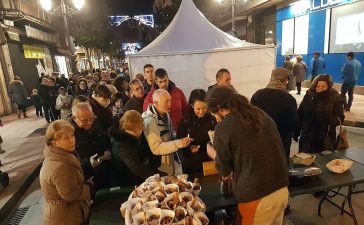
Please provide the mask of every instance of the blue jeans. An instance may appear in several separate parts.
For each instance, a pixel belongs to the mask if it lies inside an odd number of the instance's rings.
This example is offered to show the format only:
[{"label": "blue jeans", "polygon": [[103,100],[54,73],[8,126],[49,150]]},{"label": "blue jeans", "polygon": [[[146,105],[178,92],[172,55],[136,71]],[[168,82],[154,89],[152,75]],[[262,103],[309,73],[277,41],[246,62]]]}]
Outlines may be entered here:
[{"label": "blue jeans", "polygon": [[[350,109],[352,105],[353,99],[353,94],[355,86],[355,81],[351,82],[344,82],[342,85],[341,90],[341,94],[345,109]],[[346,94],[348,94],[348,99],[347,101]]]}]

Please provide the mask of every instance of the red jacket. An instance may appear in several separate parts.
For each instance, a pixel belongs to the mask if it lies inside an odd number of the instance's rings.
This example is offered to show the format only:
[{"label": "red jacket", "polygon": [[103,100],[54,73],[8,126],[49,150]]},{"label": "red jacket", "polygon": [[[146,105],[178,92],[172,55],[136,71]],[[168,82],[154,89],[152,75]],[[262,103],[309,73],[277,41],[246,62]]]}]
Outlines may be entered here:
[{"label": "red jacket", "polygon": [[[187,110],[187,101],[185,96],[181,89],[175,86],[175,84],[171,81],[169,81],[168,93],[169,92],[170,93],[172,100],[171,110],[170,114],[174,128],[174,131],[177,132],[179,127],[180,122],[182,121],[184,112]],[[143,111],[146,111],[149,104],[153,103],[153,101],[152,96],[154,92],[159,87],[155,84],[154,84],[151,89],[144,101],[143,107]]]}]

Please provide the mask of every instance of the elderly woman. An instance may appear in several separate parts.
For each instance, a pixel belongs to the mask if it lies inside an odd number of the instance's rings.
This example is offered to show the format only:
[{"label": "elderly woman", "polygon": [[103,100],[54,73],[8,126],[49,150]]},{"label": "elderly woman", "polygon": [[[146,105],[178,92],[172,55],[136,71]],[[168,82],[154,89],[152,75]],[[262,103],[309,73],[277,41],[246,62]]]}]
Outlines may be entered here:
[{"label": "elderly woman", "polygon": [[196,89],[191,92],[189,100],[189,107],[187,111],[184,116],[179,128],[178,137],[181,138],[188,136],[193,139],[190,146],[183,149],[183,162],[182,164],[183,172],[188,174],[201,173],[203,172],[202,163],[211,160],[207,154],[206,145],[210,140],[208,133],[208,131],[212,131],[215,130],[216,122],[215,118],[207,111],[206,92],[201,89]]},{"label": "elderly woman", "polygon": [[44,150],[45,159],[40,172],[40,181],[41,189],[45,197],[45,201],[43,211],[44,216],[43,220],[45,225],[82,225],[87,224],[88,220],[90,205],[91,194],[93,187],[92,182],[85,182],[84,176],[79,158],[74,154],[75,148],[74,128],[66,121],[62,120],[57,120],[50,124],[46,131],[46,141],[47,145]]},{"label": "elderly woman", "polygon": [[[294,140],[298,141],[298,137],[300,137],[299,144],[299,151],[302,152],[315,153],[327,150],[331,150],[334,145],[336,137],[336,126],[343,122],[345,117],[343,111],[342,100],[339,93],[332,87],[333,83],[330,75],[326,75],[320,75],[315,78],[309,90],[308,90],[301,103],[298,110],[299,120],[300,118],[299,125],[294,137]],[[324,145],[326,140],[326,146]],[[330,149],[324,149],[326,148],[332,148]]]},{"label": "elderly woman", "polygon": [[139,112],[132,110],[125,113],[118,122],[113,125],[110,129],[110,133],[112,144],[112,161],[114,169],[112,171],[112,186],[129,185],[134,185],[142,181],[149,176],[154,174],[156,171],[149,166],[147,142],[142,138],[143,126],[143,119]]}]

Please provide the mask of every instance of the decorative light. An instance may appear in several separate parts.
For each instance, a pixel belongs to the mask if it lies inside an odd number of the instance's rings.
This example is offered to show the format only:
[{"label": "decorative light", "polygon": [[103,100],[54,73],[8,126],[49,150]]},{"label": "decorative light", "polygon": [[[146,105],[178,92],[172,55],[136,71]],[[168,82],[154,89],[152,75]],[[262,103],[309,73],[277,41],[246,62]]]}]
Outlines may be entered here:
[{"label": "decorative light", "polygon": [[52,6],[51,0],[39,0],[40,4],[44,10],[48,11],[47,12],[51,10]]},{"label": "decorative light", "polygon": [[223,0],[216,0],[217,2],[221,4]]},{"label": "decorative light", "polygon": [[73,3],[77,10],[80,10],[84,5],[84,0],[73,0]]}]

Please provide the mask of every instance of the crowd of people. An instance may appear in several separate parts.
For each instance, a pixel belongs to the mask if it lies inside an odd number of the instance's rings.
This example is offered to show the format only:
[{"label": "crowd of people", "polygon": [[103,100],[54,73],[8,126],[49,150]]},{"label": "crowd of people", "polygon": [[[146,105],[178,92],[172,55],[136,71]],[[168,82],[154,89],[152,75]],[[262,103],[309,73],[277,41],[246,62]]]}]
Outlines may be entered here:
[{"label": "crowd of people", "polygon": [[[214,160],[222,179],[233,183],[233,193],[239,203],[238,209],[245,221],[254,221],[254,224],[282,224],[284,210],[288,203],[288,161],[292,139],[299,142],[299,152],[317,153],[325,150],[325,142],[330,141],[334,145],[336,134],[335,127],[344,121],[344,104],[342,96],[334,89],[330,75],[318,73],[315,77],[301,104],[297,107],[296,100],[288,92],[292,74],[302,74],[307,68],[297,57],[297,63],[287,69],[282,67],[274,69],[266,88],[259,90],[252,96],[251,101],[237,92],[231,84],[232,74],[224,68],[216,72],[216,84],[209,87],[207,92],[202,89],[192,90],[187,101],[184,93],[170,78],[167,71],[162,68],[155,69],[151,64],[144,65],[144,76],[139,75],[133,80],[125,76],[105,70],[70,78],[43,75],[39,87],[33,90],[32,97],[38,116],[44,117],[49,124],[46,134],[45,160],[40,173],[40,183],[45,196],[44,217],[45,224],[64,224],[65,215],[70,211],[66,224],[84,224],[88,219],[90,203],[95,191],[116,186],[135,186],[152,174],[203,174],[202,162]],[[209,135],[209,131],[215,131],[213,144]],[[296,78],[296,87],[300,93],[300,84]],[[18,104],[20,112],[25,108]],[[348,69],[344,68],[343,75]]]}]

